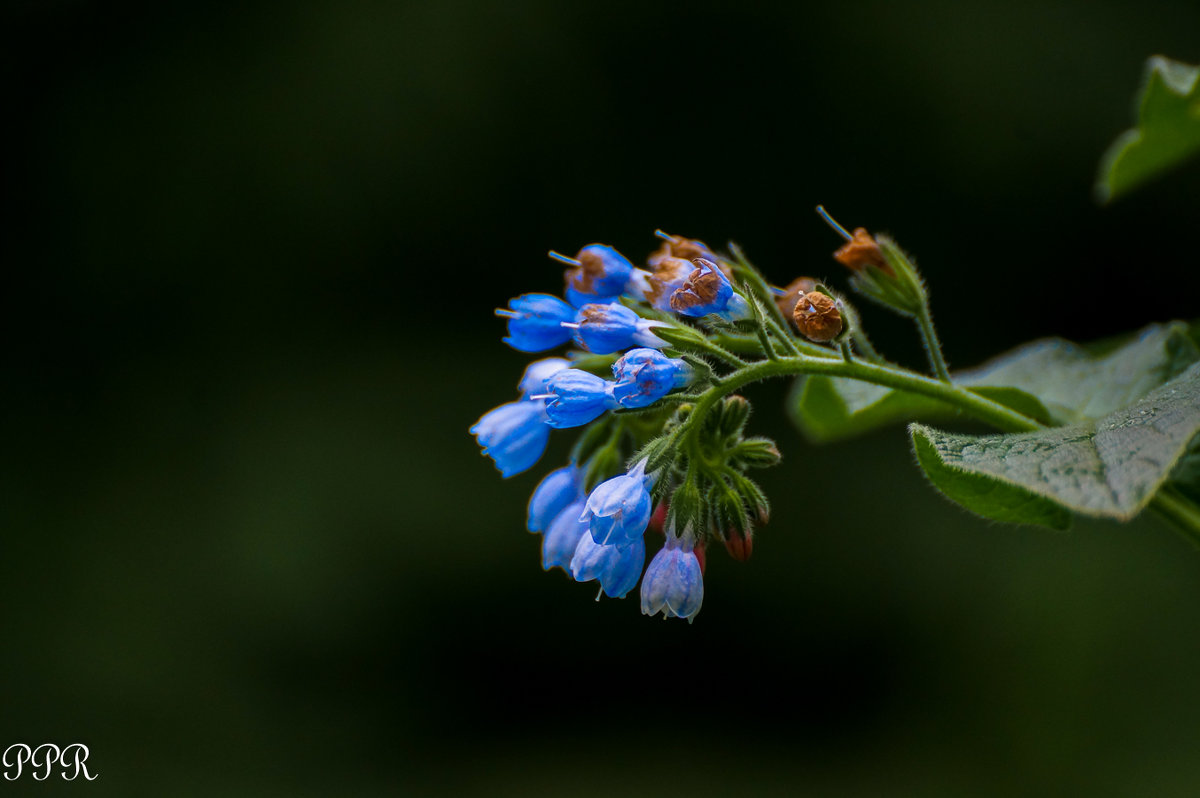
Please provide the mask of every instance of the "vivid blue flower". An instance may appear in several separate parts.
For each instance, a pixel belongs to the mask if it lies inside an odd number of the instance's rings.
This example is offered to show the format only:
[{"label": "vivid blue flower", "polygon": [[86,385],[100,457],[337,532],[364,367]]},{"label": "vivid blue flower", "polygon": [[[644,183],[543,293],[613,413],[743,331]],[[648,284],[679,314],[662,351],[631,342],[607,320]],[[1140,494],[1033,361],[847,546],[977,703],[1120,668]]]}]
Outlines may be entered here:
[{"label": "vivid blue flower", "polygon": [[526,352],[539,352],[551,349],[569,341],[572,331],[562,326],[562,322],[573,322],[576,311],[563,300],[549,294],[525,294],[509,300],[509,309],[496,309],[496,315],[507,318],[509,336],[502,340],[515,349]]},{"label": "vivid blue flower", "polygon": [[599,580],[603,592],[612,598],[623,598],[638,582],[645,560],[645,545],[641,536],[633,541],[619,544],[603,545],[597,544],[590,535],[584,534],[580,538],[570,564],[572,577],[579,582]]},{"label": "vivid blue flower", "polygon": [[600,301],[612,302],[623,293],[634,269],[631,263],[612,247],[599,244],[592,244],[581,248],[574,260],[553,252],[551,256],[574,267],[566,271],[565,297],[575,307]]},{"label": "vivid blue flower", "polygon": [[694,261],[697,267],[692,271],[682,286],[671,295],[670,302],[671,309],[683,315],[696,318],[711,314],[715,314],[729,320],[749,317],[750,311],[747,301],[735,292],[728,278],[712,261],[700,258]]},{"label": "vivid blue flower", "polygon": [[587,304],[579,309],[575,323],[568,326],[574,327],[574,336],[578,344],[592,353],[607,354],[627,349],[636,344],[643,346],[660,348],[667,345],[651,331],[662,323],[642,319],[632,310],[619,303],[607,304]]},{"label": "vivid blue flower", "polygon": [[699,561],[693,549],[693,543],[690,537],[680,540],[672,531],[668,531],[666,544],[655,556],[646,570],[641,589],[641,608],[643,613],[652,616],[662,611],[663,618],[674,617],[687,618],[690,624],[699,611],[703,600],[703,577]]},{"label": "vivid blue flower", "polygon": [[543,551],[542,558],[544,571],[557,567],[572,575],[570,566],[580,539],[587,537],[587,524],[579,520],[585,502],[582,499],[563,508],[554,518],[547,529],[543,541]]},{"label": "vivid blue flower", "polygon": [[569,367],[570,363],[566,358],[547,358],[531,362],[526,368],[521,379],[518,384],[518,389],[526,398],[543,393],[547,382],[553,375]]},{"label": "vivid blue flower", "polygon": [[487,412],[469,430],[483,449],[483,454],[492,458],[497,468],[505,478],[518,474],[532,467],[544,453],[550,433],[545,400],[523,399],[502,405]]},{"label": "vivid blue flower", "polygon": [[649,489],[652,479],[643,473],[647,462],[643,460],[635,465],[628,473],[610,479],[596,487],[588,497],[583,519],[589,523],[590,535],[597,544],[621,544],[641,539],[649,521],[653,509]]},{"label": "vivid blue flower", "polygon": [[613,397],[621,407],[632,408],[646,407],[674,390],[686,386],[692,377],[692,369],[683,360],[670,358],[655,349],[640,348],[629,351],[613,365],[613,372],[616,383],[613,388]]},{"label": "vivid blue flower", "polygon": [[576,465],[572,464],[551,472],[542,480],[534,491],[529,501],[527,517],[527,527],[530,532],[544,532],[563,509],[576,501],[581,503],[577,516],[583,511],[582,501],[586,498],[582,491],[582,474]]},{"label": "vivid blue flower", "polygon": [[569,368],[557,373],[547,381],[545,393],[540,396],[549,400],[547,405],[548,425],[557,428],[570,428],[585,425],[603,414],[607,409],[617,406],[612,396],[612,383],[585,371]]}]

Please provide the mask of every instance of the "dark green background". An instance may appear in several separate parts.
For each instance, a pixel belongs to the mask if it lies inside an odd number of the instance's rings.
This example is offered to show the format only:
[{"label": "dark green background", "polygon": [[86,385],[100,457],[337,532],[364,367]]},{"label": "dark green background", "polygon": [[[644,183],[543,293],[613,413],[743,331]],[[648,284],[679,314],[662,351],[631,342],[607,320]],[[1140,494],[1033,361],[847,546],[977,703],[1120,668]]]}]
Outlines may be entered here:
[{"label": "dark green background", "polygon": [[[943,502],[922,482],[900,428],[827,449],[806,446],[782,419],[783,384],[756,387],[754,431],[777,436],[786,461],[763,478],[776,507],[747,565],[711,552],[704,609],[692,627],[642,618],[635,600],[592,602],[593,590],[539,570],[537,539],[523,531],[524,503],[543,469],[503,482],[465,431],[483,410],[510,399],[525,358],[505,348],[491,309],[519,292],[558,290],[559,270],[543,254],[600,240],[641,259],[657,227],[718,243],[733,238],[779,283],[803,273],[842,280],[828,253],[839,243],[811,212],[822,201],[848,225],[890,231],[923,263],[951,363],[964,366],[1037,335],[1097,338],[1196,311],[1197,164],[1106,210],[1093,205],[1090,188],[1101,152],[1127,124],[1144,57],[1156,52],[1200,63],[1200,10],[1194,2],[646,3],[460,2],[96,3],[11,3],[3,33],[7,106],[2,473],[0,477],[0,745],[86,742],[98,782],[4,784],[16,795],[655,795],[694,794],[1194,796],[1200,788],[1200,557],[1157,521],[1079,524],[1069,535],[986,524]],[[908,326],[868,308],[877,343],[905,359],[918,355]],[[572,436],[558,435],[545,467],[559,463]]]}]

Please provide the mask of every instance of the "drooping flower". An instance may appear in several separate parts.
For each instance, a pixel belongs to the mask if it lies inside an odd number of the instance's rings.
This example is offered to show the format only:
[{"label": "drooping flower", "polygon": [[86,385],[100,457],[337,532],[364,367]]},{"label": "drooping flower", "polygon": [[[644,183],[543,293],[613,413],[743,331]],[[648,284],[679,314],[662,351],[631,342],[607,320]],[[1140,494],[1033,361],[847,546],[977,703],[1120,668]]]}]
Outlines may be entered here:
[{"label": "drooping flower", "polygon": [[548,571],[557,566],[572,576],[571,563],[580,540],[587,537],[587,524],[580,520],[580,514],[585,506],[582,498],[561,510],[550,523],[543,538],[542,556],[543,568]]},{"label": "drooping flower", "polygon": [[548,350],[570,341],[570,330],[561,326],[563,322],[573,322],[576,310],[562,300],[552,295],[535,293],[522,295],[510,300],[508,309],[496,309],[495,314],[508,319],[508,336],[502,340],[514,349],[525,352],[539,352]]},{"label": "drooping flower", "polygon": [[596,543],[590,535],[582,534],[571,561],[571,573],[575,580],[580,582],[599,580],[603,592],[612,598],[623,598],[638,582],[645,560],[645,541],[640,537],[633,541],[604,545]]},{"label": "drooping flower", "polygon": [[545,400],[522,399],[517,401],[504,404],[485,413],[469,430],[475,436],[485,455],[491,457],[504,478],[526,471],[539,460],[546,448],[550,431]]},{"label": "drooping flower", "polygon": [[645,474],[646,460],[638,463],[626,474],[609,479],[595,488],[587,499],[583,520],[588,521],[591,538],[598,544],[620,544],[628,541],[641,540],[652,513],[652,504],[649,488],[654,480]]},{"label": "drooping flower", "polygon": [[[527,527],[530,532],[544,532],[563,509],[574,502],[582,502],[586,497],[582,491],[582,475],[579,468],[572,464],[551,472],[541,481],[532,494],[528,505],[527,520]],[[584,509],[581,505],[579,513]]]},{"label": "drooping flower", "polygon": [[614,399],[621,407],[632,408],[646,407],[675,389],[685,387],[691,380],[694,372],[683,360],[670,358],[655,349],[640,348],[629,351],[613,365],[613,372],[616,383],[613,388]]},{"label": "drooping flower", "polygon": [[579,307],[588,303],[613,301],[623,293],[633,271],[633,265],[611,246],[592,244],[582,248],[573,260],[552,252],[550,256],[572,266],[565,274],[565,296],[572,305]]},{"label": "drooping flower", "polygon": [[670,304],[671,309],[683,315],[696,318],[713,314],[729,320],[747,318],[751,315],[748,303],[734,291],[728,277],[711,261],[701,258],[693,261],[696,266],[682,286],[671,295]]},{"label": "drooping flower", "polygon": [[682,538],[675,535],[674,530],[668,530],[665,545],[655,556],[646,570],[641,589],[641,607],[643,614],[652,616],[661,612],[664,618],[673,617],[687,618],[690,624],[700,610],[703,599],[703,576],[700,562],[694,551],[694,542],[688,533]]},{"label": "drooping flower", "polygon": [[570,363],[566,358],[546,358],[531,362],[526,368],[517,386],[522,395],[528,398],[544,392],[548,380],[557,373],[569,367]]},{"label": "drooping flower", "polygon": [[569,368],[558,372],[547,381],[543,397],[549,400],[547,406],[548,425],[557,428],[567,428],[583,426],[617,405],[612,396],[612,383],[585,371]]},{"label": "drooping flower", "polygon": [[636,344],[643,346],[661,348],[667,344],[653,334],[653,327],[662,326],[660,322],[647,321],[638,316],[633,310],[620,304],[586,304],[577,312],[576,323],[567,325],[573,327],[575,340],[584,348],[596,354],[608,354],[630,348]]}]

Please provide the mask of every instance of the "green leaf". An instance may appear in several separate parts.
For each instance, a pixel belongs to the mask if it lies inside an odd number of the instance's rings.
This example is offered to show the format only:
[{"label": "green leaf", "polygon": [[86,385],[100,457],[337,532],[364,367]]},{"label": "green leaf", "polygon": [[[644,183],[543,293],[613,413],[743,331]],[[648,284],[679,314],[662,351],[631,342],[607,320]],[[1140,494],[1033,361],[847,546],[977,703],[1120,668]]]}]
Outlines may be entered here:
[{"label": "green leaf", "polygon": [[1052,501],[1068,509],[1088,515],[1127,521],[1141,511],[1183,458],[1193,437],[1200,431],[1200,362],[1178,377],[1150,392],[1147,396],[1096,421],[1018,434],[978,436],[951,434],[914,423],[910,428],[919,462],[939,490],[972,511],[1000,520],[1009,520],[982,499],[990,490],[1018,489]]},{"label": "green leaf", "polygon": [[[1118,342],[1107,341],[1096,347],[1082,347],[1061,339],[1046,339],[1030,343],[974,369],[953,374],[956,382],[1045,424],[1071,423],[1100,417],[1131,402],[1183,371],[1200,357],[1200,352],[1185,323],[1176,322],[1163,325],[1152,325]],[[798,380],[788,404],[793,420],[809,439],[820,442],[841,439],[892,423],[917,420],[942,421],[959,417],[957,409],[937,400],[843,378],[807,377]]]},{"label": "green leaf", "polygon": [[918,462],[928,478],[939,491],[967,509],[983,517],[1007,523],[1042,525],[1061,530],[1069,529],[1072,519],[1071,513],[1057,503],[1022,488],[968,472],[943,463],[931,441],[923,435],[913,434],[913,443]]},{"label": "green leaf", "polygon": [[1144,81],[1137,100],[1137,126],[1120,135],[1103,156],[1096,187],[1099,202],[1109,202],[1135,188],[1151,178],[1177,165],[1200,150],[1200,67],[1192,66],[1154,55],[1146,63]]}]

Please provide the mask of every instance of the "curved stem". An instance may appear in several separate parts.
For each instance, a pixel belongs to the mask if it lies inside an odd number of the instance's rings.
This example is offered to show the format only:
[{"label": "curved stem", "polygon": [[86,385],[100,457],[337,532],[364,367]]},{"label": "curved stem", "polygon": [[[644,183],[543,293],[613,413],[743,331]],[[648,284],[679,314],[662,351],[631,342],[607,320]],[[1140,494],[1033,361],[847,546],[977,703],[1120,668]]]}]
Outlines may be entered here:
[{"label": "curved stem", "polygon": [[724,376],[720,385],[709,389],[698,402],[688,422],[695,424],[722,397],[747,384],[772,377],[812,374],[846,377],[923,395],[952,404],[972,416],[1007,432],[1031,431],[1041,427],[1037,422],[1005,406],[958,386],[889,366],[854,360],[849,361],[801,356],[755,362]]},{"label": "curved stem", "polygon": [[917,320],[922,338],[931,364],[939,380],[947,383],[951,382],[950,374],[944,358],[940,341],[931,318],[927,302],[922,302],[917,316]]}]

